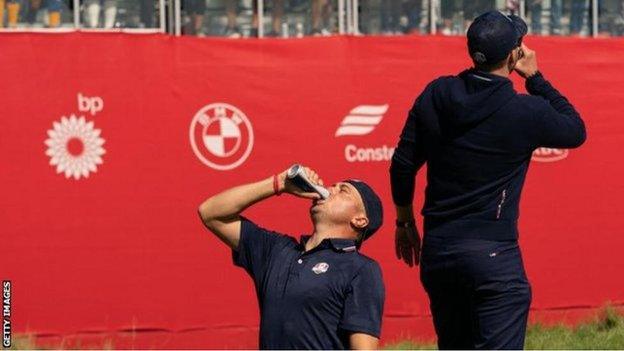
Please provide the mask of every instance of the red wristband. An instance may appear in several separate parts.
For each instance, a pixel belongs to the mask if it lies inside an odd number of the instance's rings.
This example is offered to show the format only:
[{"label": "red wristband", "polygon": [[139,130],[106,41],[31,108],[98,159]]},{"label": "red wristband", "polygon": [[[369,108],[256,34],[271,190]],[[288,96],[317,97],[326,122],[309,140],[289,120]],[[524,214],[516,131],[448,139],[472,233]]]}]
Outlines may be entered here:
[{"label": "red wristband", "polygon": [[282,194],[279,191],[279,184],[278,175],[274,175],[273,178],[273,184],[274,194],[278,196]]}]

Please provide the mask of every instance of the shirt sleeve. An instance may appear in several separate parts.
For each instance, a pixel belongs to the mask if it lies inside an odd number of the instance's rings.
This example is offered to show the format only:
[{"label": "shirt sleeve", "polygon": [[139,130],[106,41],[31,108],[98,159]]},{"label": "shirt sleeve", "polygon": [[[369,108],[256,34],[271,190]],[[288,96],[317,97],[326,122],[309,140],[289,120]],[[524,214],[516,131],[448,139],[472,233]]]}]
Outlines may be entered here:
[{"label": "shirt sleeve", "polygon": [[293,240],[289,237],[279,233],[262,228],[246,218],[241,217],[241,229],[239,243],[237,248],[232,250],[233,263],[237,266],[244,268],[255,281],[261,278],[265,272],[272,255],[280,245]]},{"label": "shirt sleeve", "polygon": [[417,99],[408,114],[406,122],[402,131],[398,145],[393,155],[390,168],[391,187],[393,200],[396,205],[405,206],[412,204],[414,193],[416,173],[426,161],[425,152],[419,124],[419,119],[420,109],[419,104],[425,92],[422,93]]},{"label": "shirt sleeve", "polygon": [[348,290],[341,321],[340,320],[339,328],[351,333],[364,333],[379,338],[381,331],[381,326],[385,296],[385,290],[382,277],[381,270],[376,262],[371,262],[360,269],[351,282]]},{"label": "shirt sleeve", "polygon": [[533,95],[542,97],[545,101],[544,106],[540,110],[535,121],[536,143],[535,147],[575,148],[583,144],[586,138],[586,131],[584,123],[579,114],[570,102],[544,78],[540,72],[528,78],[525,83],[528,92]]}]

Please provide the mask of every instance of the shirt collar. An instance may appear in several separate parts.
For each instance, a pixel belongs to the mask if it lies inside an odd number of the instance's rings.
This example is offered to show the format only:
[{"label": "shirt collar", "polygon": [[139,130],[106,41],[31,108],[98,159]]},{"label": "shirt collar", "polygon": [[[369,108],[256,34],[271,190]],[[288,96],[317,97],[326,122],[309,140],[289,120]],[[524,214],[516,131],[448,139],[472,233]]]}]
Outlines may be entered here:
[{"label": "shirt collar", "polygon": [[474,78],[484,81],[494,82],[497,81],[507,81],[511,82],[512,81],[508,78],[491,73],[483,71],[478,70],[475,68],[471,68],[466,70],[462,73],[468,74]]},{"label": "shirt collar", "polygon": [[[350,252],[357,251],[356,241],[351,239],[337,238],[325,238],[319,245],[313,249],[313,251],[325,249],[332,249],[338,252]],[[301,235],[299,244],[302,251],[303,249],[304,251],[306,242],[310,239],[311,235]]]}]

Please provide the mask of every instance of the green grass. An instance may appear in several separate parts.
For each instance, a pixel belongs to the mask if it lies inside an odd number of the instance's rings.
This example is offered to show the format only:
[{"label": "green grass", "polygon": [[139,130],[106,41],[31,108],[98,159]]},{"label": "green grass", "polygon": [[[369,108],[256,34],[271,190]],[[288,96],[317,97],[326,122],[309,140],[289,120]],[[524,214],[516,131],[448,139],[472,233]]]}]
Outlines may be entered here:
[{"label": "green grass", "polygon": [[[525,349],[624,349],[624,315],[618,314],[614,308],[606,307],[601,312],[594,320],[580,324],[573,328],[563,325],[545,326],[539,323],[530,325],[528,329],[525,344]],[[401,341],[401,342],[385,345],[385,349],[437,349],[435,343],[427,343],[408,341]]]},{"label": "green grass", "polygon": [[605,308],[599,317],[594,321],[580,324],[574,328],[571,328],[560,325],[550,327],[546,327],[540,324],[532,325],[527,334],[527,339],[525,343],[525,348],[530,349],[624,349],[624,316],[618,313],[612,308]]},{"label": "green grass", "polygon": [[58,349],[85,350],[112,350],[114,349],[112,340],[105,340],[103,344],[96,347],[91,346],[87,347],[83,346],[79,341],[67,339],[63,339],[59,344],[47,345],[43,347],[37,345],[34,335],[17,335],[12,338],[11,350],[27,350],[44,349],[54,350]]},{"label": "green grass", "polygon": [[10,350],[11,349],[18,350],[27,350],[25,349],[31,350],[36,348],[35,342],[34,341],[34,337],[30,336],[26,336],[20,335],[22,336],[14,336],[11,341],[12,341]]},{"label": "green grass", "polygon": [[395,350],[410,350],[414,349],[419,350],[433,350],[437,349],[437,345],[434,343],[426,343],[410,341],[402,341],[397,343],[387,344],[384,347],[384,349]]},{"label": "green grass", "polygon": [[[525,345],[525,349],[624,349],[624,315],[620,314],[612,307],[605,307],[593,320],[580,324],[573,328],[562,325],[545,326],[539,323],[530,325],[528,329]],[[384,345],[386,349],[404,350],[409,349],[436,349],[435,343],[431,342],[413,341],[408,340]],[[14,336],[11,349],[37,349],[33,336]],[[56,348],[69,349],[82,348],[77,345],[69,345],[69,343],[62,343]],[[103,346],[104,349],[114,349],[112,342]]]}]

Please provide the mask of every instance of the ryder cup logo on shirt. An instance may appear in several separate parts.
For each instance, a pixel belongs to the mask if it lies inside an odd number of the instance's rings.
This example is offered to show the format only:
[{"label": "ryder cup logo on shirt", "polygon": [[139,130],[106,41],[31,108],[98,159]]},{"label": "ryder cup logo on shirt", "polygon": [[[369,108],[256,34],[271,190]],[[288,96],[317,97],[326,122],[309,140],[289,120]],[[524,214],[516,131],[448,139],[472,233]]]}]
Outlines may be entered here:
[{"label": "ryder cup logo on shirt", "polygon": [[103,161],[102,157],[106,151],[102,146],[106,141],[100,137],[101,129],[94,129],[94,122],[91,121],[87,122],[83,116],[78,117],[71,114],[69,118],[63,116],[60,121],[53,122],[53,128],[47,131],[48,138],[44,143],[48,147],[45,153],[50,157],[50,165],[56,167],[56,173],[64,173],[66,178],[74,178],[76,181],[82,177],[88,178],[90,173],[97,171],[97,165],[101,165]]},{"label": "ryder cup logo on shirt", "polygon": [[321,274],[327,272],[329,268],[329,264],[325,262],[319,262],[321,263],[317,263],[312,269],[312,271],[316,274]]},{"label": "ryder cup logo on shirt", "polygon": [[199,110],[193,118],[189,131],[190,143],[195,154],[202,163],[216,170],[228,170],[236,168],[244,162],[252,151],[254,138],[252,126],[245,114],[234,106],[224,103],[212,103]]},{"label": "ryder cup logo on shirt", "polygon": [[532,155],[532,161],[541,162],[553,162],[562,160],[566,158],[569,154],[569,150],[565,149],[547,148],[543,147],[535,150]]}]

